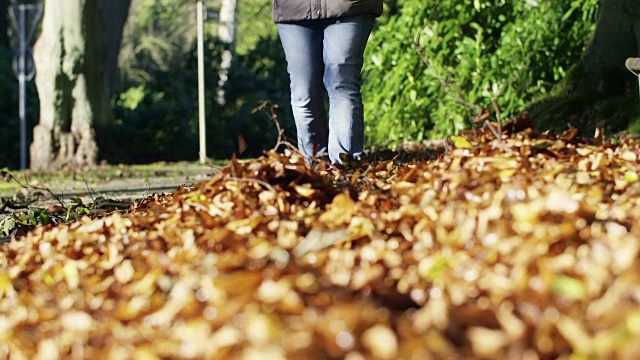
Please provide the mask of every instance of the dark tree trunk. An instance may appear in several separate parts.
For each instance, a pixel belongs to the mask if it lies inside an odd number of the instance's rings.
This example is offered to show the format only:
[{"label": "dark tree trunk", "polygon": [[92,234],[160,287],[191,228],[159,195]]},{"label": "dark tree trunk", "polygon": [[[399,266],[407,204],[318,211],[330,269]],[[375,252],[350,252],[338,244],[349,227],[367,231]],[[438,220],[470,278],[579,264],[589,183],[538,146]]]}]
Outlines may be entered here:
[{"label": "dark tree trunk", "polygon": [[640,55],[640,0],[602,0],[599,17],[593,39],[582,59],[569,74],[552,92],[552,96],[532,105],[530,109],[532,117],[538,121],[543,128],[560,129],[572,126],[580,128],[586,134],[592,133],[594,128],[603,126],[613,131],[624,130],[638,116],[636,104],[638,100],[638,79],[625,69],[625,59]]},{"label": "dark tree trunk", "polygon": [[[40,99],[40,122],[34,129],[34,138],[31,148],[31,168],[36,169],[91,166],[96,164],[99,158],[97,137],[108,136],[113,114],[110,105],[107,81],[109,50],[114,51],[107,42],[111,37],[120,39],[122,30],[107,22],[109,20],[120,26],[124,24],[124,20],[115,20],[104,14],[117,10],[117,5],[128,6],[128,1],[90,0],[46,0],[41,35],[34,48],[34,56],[37,70],[36,81]],[[126,16],[126,12],[121,11],[119,16]],[[113,31],[117,35],[108,35]]]},{"label": "dark tree trunk", "polygon": [[390,16],[396,15],[399,11],[398,1],[396,0],[385,0],[389,13]]},{"label": "dark tree trunk", "polygon": [[624,66],[625,60],[629,57],[640,55],[639,51],[640,39],[640,0],[603,0],[599,19],[592,43],[585,56],[584,61],[585,72],[594,76],[588,76],[583,80],[589,88],[595,89],[599,97],[619,96],[624,92],[624,84],[632,79],[631,75]]},{"label": "dark tree trunk", "polygon": [[118,58],[123,35],[124,28],[129,15],[129,11],[131,6],[131,0],[112,0],[106,2],[102,10],[104,16],[106,27],[109,31],[106,32],[107,55],[106,66],[106,73],[107,83],[112,90],[117,81]]},{"label": "dark tree trunk", "polygon": [[9,5],[9,0],[0,0],[0,48],[9,48],[10,45],[9,41],[8,32],[10,25],[9,17],[8,13]]}]

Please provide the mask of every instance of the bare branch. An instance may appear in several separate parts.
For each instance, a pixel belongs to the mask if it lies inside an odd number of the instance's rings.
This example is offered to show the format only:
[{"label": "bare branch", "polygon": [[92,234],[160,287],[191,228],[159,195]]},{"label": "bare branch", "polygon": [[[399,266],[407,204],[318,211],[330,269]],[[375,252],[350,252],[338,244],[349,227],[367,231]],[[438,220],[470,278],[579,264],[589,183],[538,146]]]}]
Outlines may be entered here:
[{"label": "bare branch", "polygon": [[487,92],[489,93],[493,107],[496,112],[496,117],[498,125],[498,132],[500,135],[499,139],[502,139],[502,117],[500,109],[495,95],[492,90],[490,86],[487,87]]},{"label": "bare branch", "polygon": [[253,178],[245,178],[231,177],[226,178],[230,181],[243,182],[254,183],[262,186],[273,192],[277,192],[277,190],[271,185],[261,180]]},{"label": "bare branch", "polygon": [[452,89],[450,85],[438,71],[436,70],[431,61],[426,58],[419,46],[417,42],[413,39],[409,38],[412,44],[414,49],[420,58],[429,68],[434,74],[445,89],[456,101],[468,108],[473,109],[476,113],[480,113],[483,110],[480,106],[470,103],[464,99],[456,92]]},{"label": "bare branch", "polygon": [[65,207],[65,206],[62,200],[48,188],[39,187],[34,185],[30,185],[27,178],[25,173],[24,178],[24,183],[21,183],[17,178],[13,177],[12,176],[12,180],[15,182],[20,186],[25,189],[32,188],[38,190],[45,191],[51,195],[60,205],[60,206]]},{"label": "bare branch", "polygon": [[[252,113],[255,113],[259,111],[265,110],[272,121],[276,127],[278,135],[275,145],[272,150],[276,151],[280,146],[284,146],[290,150],[294,152],[299,152],[296,146],[294,146],[291,142],[287,140],[278,118],[276,110],[279,106],[269,101],[263,101],[259,106],[252,110]],[[265,108],[270,107],[267,109]]]},{"label": "bare branch", "polygon": [[96,201],[93,195],[93,191],[91,190],[89,185],[87,181],[84,176],[84,172],[82,172],[81,175],[81,177],[85,185],[90,196],[92,200],[92,202],[95,206]]}]

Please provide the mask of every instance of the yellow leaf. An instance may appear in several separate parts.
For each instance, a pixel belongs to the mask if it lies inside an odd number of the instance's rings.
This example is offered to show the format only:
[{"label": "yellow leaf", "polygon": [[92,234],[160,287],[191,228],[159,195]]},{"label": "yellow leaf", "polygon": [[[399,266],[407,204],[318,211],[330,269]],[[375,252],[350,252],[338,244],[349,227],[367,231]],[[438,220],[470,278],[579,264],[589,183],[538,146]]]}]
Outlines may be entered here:
[{"label": "yellow leaf", "polygon": [[397,358],[399,350],[397,335],[392,329],[387,326],[382,324],[377,324],[365,331],[362,336],[362,342],[365,348],[367,348],[377,359],[393,359]]},{"label": "yellow leaf", "polygon": [[515,169],[504,169],[499,172],[499,176],[502,181],[507,181],[509,180],[516,174],[517,170]]},{"label": "yellow leaf", "polygon": [[557,322],[557,328],[560,333],[572,347],[574,351],[588,354],[591,350],[592,338],[590,337],[583,324],[577,320],[571,318],[567,316],[562,316]]},{"label": "yellow leaf", "polygon": [[79,282],[79,275],[78,268],[76,262],[72,260],[68,260],[63,267],[63,274],[69,288],[72,289],[77,289]]},{"label": "yellow leaf", "polygon": [[306,198],[308,198],[312,197],[315,193],[315,189],[311,188],[312,187],[301,185],[303,186],[297,185],[294,186],[294,187],[297,193],[302,196]]},{"label": "yellow leaf", "polygon": [[0,274],[0,298],[1,300],[3,296],[8,295],[6,296],[14,294],[15,292],[12,285],[11,278],[6,274]]},{"label": "yellow leaf", "polygon": [[501,350],[508,342],[508,338],[504,331],[491,329],[486,327],[474,326],[469,329],[467,333],[474,353],[487,358],[500,358],[499,353],[500,355]]},{"label": "yellow leaf", "polygon": [[470,142],[465,138],[461,136],[451,136],[450,138],[453,142],[455,147],[458,148],[472,148],[472,146]]},{"label": "yellow leaf", "polygon": [[627,316],[626,325],[627,330],[632,334],[636,335],[640,335],[640,313],[636,312]]},{"label": "yellow leaf", "polygon": [[330,206],[330,209],[321,215],[319,219],[322,222],[330,224],[339,225],[345,224],[349,223],[353,214],[355,203],[351,198],[348,193],[341,193],[334,198]]},{"label": "yellow leaf", "polygon": [[552,287],[553,292],[557,294],[572,300],[578,300],[584,298],[586,291],[584,286],[582,282],[574,278],[567,276],[560,276],[553,280],[551,287]]},{"label": "yellow leaf", "polygon": [[625,181],[630,183],[634,183],[639,181],[640,179],[640,177],[637,172],[631,171],[627,171],[624,176]]},{"label": "yellow leaf", "polygon": [[135,270],[132,265],[130,260],[126,260],[114,268],[114,276],[116,280],[120,283],[124,284],[129,282],[133,278],[135,274]]}]

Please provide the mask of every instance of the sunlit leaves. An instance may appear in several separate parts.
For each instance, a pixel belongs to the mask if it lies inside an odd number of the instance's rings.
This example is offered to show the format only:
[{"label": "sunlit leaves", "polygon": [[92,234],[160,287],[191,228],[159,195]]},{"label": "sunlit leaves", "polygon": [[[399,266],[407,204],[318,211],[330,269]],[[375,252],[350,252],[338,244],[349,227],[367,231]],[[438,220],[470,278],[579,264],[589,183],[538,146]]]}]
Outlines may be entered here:
[{"label": "sunlit leaves", "polygon": [[461,136],[451,136],[450,138],[456,148],[460,148],[464,149],[472,147],[468,140],[465,138]]},{"label": "sunlit leaves", "polygon": [[115,214],[96,221],[85,217],[69,225],[36,229],[21,240],[0,247],[0,331],[0,357],[30,358],[55,353],[68,358],[81,348],[85,357],[192,358],[370,358],[387,359],[460,357],[465,358],[635,358],[640,337],[640,271],[640,193],[630,173],[638,173],[639,141],[630,140],[596,144],[578,139],[574,132],[546,137],[528,127],[497,142],[488,130],[465,133],[451,151],[432,161],[364,162],[358,169],[337,169],[319,161],[311,171],[299,155],[270,153],[252,162],[233,162],[208,181],[139,202],[129,214]]}]

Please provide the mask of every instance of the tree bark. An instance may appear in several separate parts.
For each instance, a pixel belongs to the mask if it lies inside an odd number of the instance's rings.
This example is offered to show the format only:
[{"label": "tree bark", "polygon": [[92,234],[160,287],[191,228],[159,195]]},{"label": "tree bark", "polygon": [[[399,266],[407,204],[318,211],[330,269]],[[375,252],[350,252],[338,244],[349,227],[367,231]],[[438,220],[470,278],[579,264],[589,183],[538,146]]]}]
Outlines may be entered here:
[{"label": "tree bark", "polygon": [[107,57],[106,64],[106,72],[107,84],[112,91],[117,81],[118,58],[122,41],[125,25],[128,18],[131,5],[131,0],[112,0],[103,3],[102,13],[104,14],[106,29],[110,30],[106,32]]},{"label": "tree bark", "polygon": [[640,47],[640,0],[603,0],[600,15],[592,43],[585,56],[584,63],[586,73],[595,75],[592,79],[586,78],[586,85],[596,90],[599,96],[616,96],[624,93],[624,84],[631,79],[630,74],[625,68],[624,63],[627,58],[640,55],[639,51]]},{"label": "tree bark", "polygon": [[233,59],[235,51],[236,29],[237,0],[222,0],[220,12],[220,22],[218,30],[218,36],[225,46],[224,50],[222,52],[222,57],[219,72],[219,76],[217,100],[220,105],[224,105],[226,102],[225,85],[228,79],[228,75]]},{"label": "tree bark", "polygon": [[[42,32],[34,48],[34,58],[37,70],[36,83],[40,99],[40,122],[34,129],[30,168],[35,169],[56,169],[66,167],[76,168],[96,165],[99,156],[97,138],[102,133],[108,133],[113,114],[110,105],[107,83],[107,63],[109,52],[107,46],[107,31],[121,33],[123,29],[106,26],[109,17],[104,15],[116,8],[115,3],[107,0],[46,0],[42,26]],[[122,5],[127,5],[128,1],[116,1]],[[124,20],[116,23],[124,25]]]},{"label": "tree bark", "polygon": [[9,0],[0,0],[0,47],[8,49],[10,45],[9,41],[8,32],[10,25],[8,14],[9,8]]},{"label": "tree bark", "polygon": [[624,130],[638,115],[633,103],[637,102],[638,92],[638,79],[625,69],[625,59],[640,55],[640,0],[602,0],[595,32],[591,43],[580,62],[571,70],[567,77],[556,86],[551,93],[553,95],[534,104],[529,109],[532,117],[544,128],[556,129],[570,127],[578,127],[585,134],[592,134],[594,128],[603,126],[612,131]]},{"label": "tree bark", "polygon": [[385,2],[389,11],[389,16],[393,16],[397,14],[398,14],[399,10],[398,1],[396,0],[386,0]]}]

